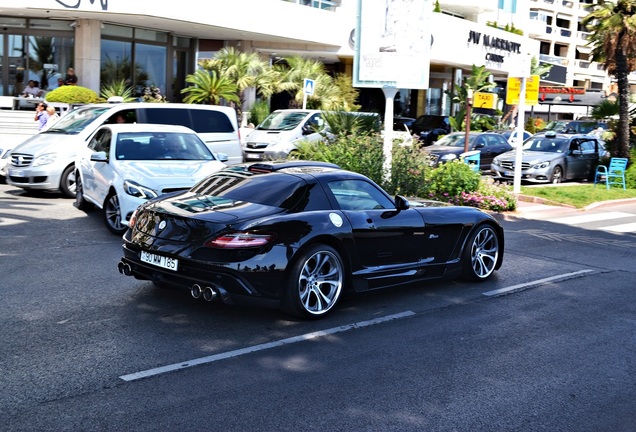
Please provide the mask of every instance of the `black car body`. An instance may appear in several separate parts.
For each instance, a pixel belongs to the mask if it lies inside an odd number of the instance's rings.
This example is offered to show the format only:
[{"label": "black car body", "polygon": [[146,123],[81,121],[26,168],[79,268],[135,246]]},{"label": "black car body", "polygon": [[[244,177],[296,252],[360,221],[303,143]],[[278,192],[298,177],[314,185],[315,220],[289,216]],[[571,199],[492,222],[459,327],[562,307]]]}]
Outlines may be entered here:
[{"label": "black car body", "polygon": [[[491,166],[492,161],[496,156],[514,149],[511,145],[501,134],[488,132],[470,132],[469,136],[468,151],[480,151],[480,171],[489,170]],[[452,161],[460,158],[465,149],[465,132],[453,132],[437,141],[434,145],[426,148],[426,152],[431,156],[431,165],[436,166],[441,163]]]},{"label": "black car body", "polygon": [[360,292],[426,280],[461,276],[470,280],[483,281],[490,277],[502,264],[504,250],[504,233],[498,222],[488,214],[473,207],[457,207],[434,201],[408,202],[400,196],[393,198],[366,177],[325,163],[291,161],[269,164],[246,164],[225,169],[207,178],[188,191],[164,196],[141,205],[134,215],[124,236],[123,255],[118,271],[156,284],[189,290],[193,297],[217,298],[226,303],[255,304],[280,308],[293,315],[315,318],[326,314],[335,305],[344,289]]},{"label": "black car body", "polygon": [[421,146],[428,146],[433,144],[440,136],[445,135],[451,132],[450,122],[447,116],[431,115],[421,115],[410,126],[411,131],[418,139]]},{"label": "black car body", "polygon": [[[592,179],[601,155],[604,151],[602,144],[596,137],[590,135],[570,134],[558,134],[553,131],[534,135],[523,144],[522,152],[521,181],[536,183],[559,183],[565,180],[576,179]],[[498,180],[510,181],[514,180],[516,150],[502,154],[495,158],[491,166],[491,175]]]}]

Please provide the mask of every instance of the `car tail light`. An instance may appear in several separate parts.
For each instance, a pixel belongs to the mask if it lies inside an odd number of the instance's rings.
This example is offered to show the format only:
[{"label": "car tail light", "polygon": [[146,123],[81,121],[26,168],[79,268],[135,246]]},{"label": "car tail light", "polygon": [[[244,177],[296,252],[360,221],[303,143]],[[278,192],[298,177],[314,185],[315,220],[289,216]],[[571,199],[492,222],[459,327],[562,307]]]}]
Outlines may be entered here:
[{"label": "car tail light", "polygon": [[135,225],[136,221],[137,214],[137,210],[135,209],[132,214],[129,221],[128,225],[130,229],[133,229]]},{"label": "car tail light", "polygon": [[236,232],[232,233],[227,233],[210,240],[205,243],[205,246],[215,248],[227,249],[250,248],[263,246],[270,242],[274,237],[273,235],[269,234],[245,232]]}]

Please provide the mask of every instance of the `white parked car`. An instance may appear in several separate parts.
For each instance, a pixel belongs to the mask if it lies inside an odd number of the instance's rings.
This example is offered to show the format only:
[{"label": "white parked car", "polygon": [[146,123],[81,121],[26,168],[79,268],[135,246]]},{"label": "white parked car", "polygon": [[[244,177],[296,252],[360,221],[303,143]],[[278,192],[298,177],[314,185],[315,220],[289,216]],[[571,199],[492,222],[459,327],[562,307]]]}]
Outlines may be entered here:
[{"label": "white parked car", "polygon": [[99,104],[82,106],[70,111],[51,127],[29,138],[12,149],[6,169],[8,184],[27,190],[58,190],[68,197],[74,197],[76,192],[74,163],[78,151],[84,148],[95,132],[101,125],[117,123],[120,119],[128,123],[141,123],[185,126],[197,132],[211,151],[228,155],[227,166],[243,162],[243,156],[240,142],[236,112],[233,108],[224,106],[170,103],[136,103],[123,103]]},{"label": "white parked car", "polygon": [[187,190],[202,179],[226,166],[222,161],[228,158],[223,154],[213,154],[199,136],[192,130],[183,126],[169,125],[134,124],[113,124],[101,126],[96,132],[85,148],[79,150],[75,162],[76,196],[76,207],[81,210],[85,210],[94,205],[102,210],[104,222],[111,232],[120,235],[126,231],[132,213],[143,202],[166,193]]}]

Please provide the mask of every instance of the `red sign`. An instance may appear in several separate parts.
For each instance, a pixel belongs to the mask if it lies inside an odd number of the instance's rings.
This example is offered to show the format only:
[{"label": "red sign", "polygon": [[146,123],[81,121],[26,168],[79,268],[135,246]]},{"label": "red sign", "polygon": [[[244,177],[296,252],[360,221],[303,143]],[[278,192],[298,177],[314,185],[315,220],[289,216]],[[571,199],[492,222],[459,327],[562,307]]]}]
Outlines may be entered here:
[{"label": "red sign", "polygon": [[585,87],[571,87],[549,86],[540,86],[539,89],[539,93],[562,94],[571,94],[569,95],[579,94],[577,95],[585,94]]}]

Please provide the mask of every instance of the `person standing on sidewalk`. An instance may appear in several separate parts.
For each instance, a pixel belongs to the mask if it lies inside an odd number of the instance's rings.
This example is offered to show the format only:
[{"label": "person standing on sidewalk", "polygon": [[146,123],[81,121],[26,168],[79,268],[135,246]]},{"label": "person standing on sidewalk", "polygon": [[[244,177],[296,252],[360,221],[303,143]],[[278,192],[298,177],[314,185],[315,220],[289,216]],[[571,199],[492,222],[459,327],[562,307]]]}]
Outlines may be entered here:
[{"label": "person standing on sidewalk", "polygon": [[46,126],[49,116],[49,115],[46,110],[48,106],[44,103],[39,103],[36,107],[36,112],[34,120],[38,122],[38,131],[39,131],[43,130]]}]

